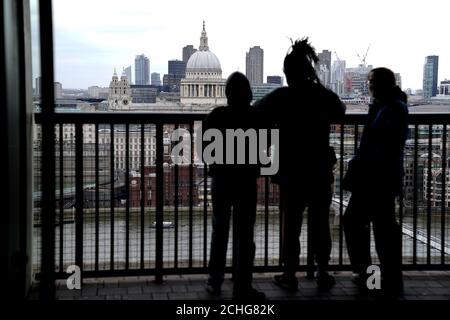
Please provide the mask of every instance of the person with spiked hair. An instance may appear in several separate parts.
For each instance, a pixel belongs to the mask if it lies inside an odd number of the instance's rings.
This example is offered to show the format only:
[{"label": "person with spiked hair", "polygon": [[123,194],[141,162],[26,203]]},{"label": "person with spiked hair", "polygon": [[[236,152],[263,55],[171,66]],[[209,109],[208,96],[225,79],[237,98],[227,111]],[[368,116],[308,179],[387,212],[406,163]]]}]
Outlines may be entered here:
[{"label": "person with spiked hair", "polygon": [[279,148],[279,171],[272,181],[279,183],[282,212],[282,258],[284,273],[274,277],[275,284],[290,291],[295,291],[299,288],[296,273],[299,265],[300,243],[299,239],[302,226],[303,211],[308,207],[308,222],[311,232],[311,246],[317,266],[316,280],[319,289],[328,290],[335,284],[334,278],[327,272],[331,249],[331,241],[329,221],[329,208],[331,203],[333,175],[332,168],[335,161],[334,151],[329,146],[330,124],[340,122],[345,113],[345,106],[336,95],[321,84],[314,67],[319,60],[315,50],[308,41],[308,37],[294,42],[284,60],[284,71],[288,86],[276,89],[254,104],[270,125],[279,128],[280,139]]}]

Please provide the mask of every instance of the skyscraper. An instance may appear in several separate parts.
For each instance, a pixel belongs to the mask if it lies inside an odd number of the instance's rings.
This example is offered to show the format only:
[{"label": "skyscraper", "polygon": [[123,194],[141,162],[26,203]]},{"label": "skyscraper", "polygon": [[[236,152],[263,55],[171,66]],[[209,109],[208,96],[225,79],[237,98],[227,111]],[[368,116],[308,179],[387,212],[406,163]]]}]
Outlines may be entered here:
[{"label": "skyscraper", "polygon": [[[181,79],[185,78],[186,74],[186,64],[184,61],[176,60],[169,60],[168,63],[168,74],[164,76],[163,81],[163,85],[169,87],[169,91],[172,92],[179,92],[180,88]],[[164,84],[164,80],[165,78],[165,82]]]},{"label": "skyscraper", "polygon": [[316,65],[315,67],[318,75],[322,82],[326,87],[330,88],[331,78],[331,51],[327,50],[323,50],[322,52],[318,54],[319,61]]},{"label": "skyscraper", "polygon": [[186,73],[186,64],[184,61],[176,60],[169,60],[168,63],[168,74],[175,75],[181,78],[184,78]]},{"label": "skyscraper", "polygon": [[161,86],[161,78],[159,73],[154,72],[154,73],[151,74],[151,85],[156,86]]},{"label": "skyscraper", "polygon": [[343,96],[345,93],[345,74],[346,64],[345,60],[337,60],[333,62],[331,71],[330,80],[330,89],[340,96]]},{"label": "skyscraper", "polygon": [[59,82],[54,82],[54,95],[55,99],[61,99],[62,97],[62,84]]},{"label": "skyscraper", "polygon": [[193,45],[188,45],[184,47],[183,48],[182,54],[183,60],[184,63],[185,61],[186,65],[189,59],[192,55],[194,53],[198,50],[194,48]]},{"label": "skyscraper", "polygon": [[434,55],[432,56],[427,56],[425,59],[423,75],[423,98],[429,98],[433,97],[437,95],[438,79],[438,67],[439,57]]},{"label": "skyscraper", "polygon": [[263,85],[263,71],[264,57],[264,53],[263,49],[258,46],[253,46],[255,47],[250,48],[249,52],[246,53],[246,75],[249,80],[251,85]]},{"label": "skyscraper", "polygon": [[331,68],[331,51],[327,50],[323,50],[322,52],[318,54],[319,62],[319,64],[323,64],[326,65],[328,70],[332,69]]},{"label": "skyscraper", "polygon": [[325,87],[330,88],[330,71],[325,64],[320,64],[320,67],[317,73],[317,75],[320,81]]},{"label": "skyscraper", "polygon": [[128,67],[124,69],[124,71],[127,77],[130,84],[132,84],[132,67],[131,65],[129,66]]},{"label": "skyscraper", "polygon": [[146,85],[150,84],[150,62],[148,58],[143,54],[139,55],[137,55],[135,59],[135,84],[138,85]]},{"label": "skyscraper", "polygon": [[396,82],[396,85],[401,88],[402,88],[402,81],[401,74],[399,73],[394,73]]}]

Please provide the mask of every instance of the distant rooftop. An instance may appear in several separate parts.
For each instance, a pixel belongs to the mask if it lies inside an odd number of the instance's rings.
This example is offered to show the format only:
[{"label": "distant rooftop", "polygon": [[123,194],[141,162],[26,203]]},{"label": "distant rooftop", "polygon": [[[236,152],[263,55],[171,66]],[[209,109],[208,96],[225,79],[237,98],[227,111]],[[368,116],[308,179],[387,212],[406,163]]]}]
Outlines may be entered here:
[{"label": "distant rooftop", "polygon": [[[130,110],[125,111],[128,112],[138,112],[161,113],[207,113],[219,105],[184,105],[178,102],[163,101],[159,101],[155,103],[133,103]],[[450,100],[448,104],[435,104],[415,105],[409,106],[409,113],[450,113]],[[86,110],[85,108],[75,107],[65,107],[61,108],[57,106],[68,105],[75,105],[83,103],[90,103],[87,101],[74,100],[66,99],[56,101],[55,112],[87,112],[85,111],[96,112],[92,110]],[[369,108],[368,105],[358,104],[347,104],[346,114],[363,114],[367,113]],[[35,102],[35,112],[41,112],[40,103]]]}]

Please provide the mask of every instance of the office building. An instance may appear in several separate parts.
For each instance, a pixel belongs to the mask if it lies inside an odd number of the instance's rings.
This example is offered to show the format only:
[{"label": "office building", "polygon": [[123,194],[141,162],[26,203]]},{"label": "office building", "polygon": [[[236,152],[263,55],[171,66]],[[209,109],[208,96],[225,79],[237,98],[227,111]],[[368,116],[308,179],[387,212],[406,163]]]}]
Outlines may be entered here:
[{"label": "office building", "polygon": [[316,71],[318,75],[321,80],[322,84],[329,88],[331,87],[331,51],[327,50],[324,50],[320,53],[318,53],[319,62],[315,65]]},{"label": "office building", "polygon": [[161,86],[161,78],[159,73],[154,72],[154,73],[151,74],[151,85],[154,86]]},{"label": "office building", "polygon": [[188,63],[190,57],[198,50],[194,48],[193,45],[188,45],[184,47],[183,48],[182,54],[183,62],[185,62],[187,65],[187,61]]},{"label": "office building", "polygon": [[88,97],[91,98],[98,98],[100,93],[100,87],[98,86],[92,86],[88,87]]},{"label": "office building", "polygon": [[62,99],[62,84],[59,82],[55,82],[54,85],[54,91],[55,99]]},{"label": "office building", "polygon": [[131,95],[133,103],[156,103],[156,98],[158,91],[158,89],[152,86],[148,85],[131,85],[130,87],[131,91]]},{"label": "office building", "polygon": [[345,60],[338,60],[333,62],[331,70],[330,79],[330,89],[338,95],[341,96],[345,95],[345,74],[346,64]]},{"label": "office building", "polygon": [[143,54],[141,55],[137,55],[135,59],[135,84],[138,85],[149,85],[150,83],[150,62],[148,58]]},{"label": "office building", "polygon": [[396,82],[396,85],[400,88],[402,88],[402,79],[400,73],[394,73]]},{"label": "office building", "polygon": [[373,65],[367,65],[361,64],[355,68],[345,68],[345,75],[344,90],[346,95],[361,96],[369,96],[369,90],[367,80],[368,75],[373,68]]},{"label": "office building", "polygon": [[182,61],[178,60],[169,60],[168,63],[168,74],[176,75],[176,76],[180,77],[180,79],[185,77],[186,71],[186,63]]},{"label": "office building", "polygon": [[283,86],[283,77],[281,76],[267,76],[267,84],[273,84],[281,86]]},{"label": "office building", "polygon": [[127,76],[128,80],[130,84],[133,84],[132,79],[132,67],[131,65],[127,67],[124,70],[124,71]]},{"label": "office building", "polygon": [[264,53],[263,49],[258,46],[253,46],[255,47],[250,48],[249,52],[246,53],[246,75],[251,85],[263,85],[263,75]]},{"label": "office building", "polygon": [[433,97],[437,95],[438,81],[438,69],[439,57],[434,55],[432,56],[426,56],[423,71],[423,98],[429,98]]},{"label": "office building", "polygon": [[253,102],[258,100],[262,98],[266,95],[271,92],[277,88],[281,86],[282,85],[276,84],[264,84],[256,86],[251,86],[252,94],[253,98]]},{"label": "office building", "polygon": [[169,60],[168,63],[168,74],[164,75],[163,84],[169,92],[179,92],[180,90],[180,85],[181,79],[185,78],[186,72],[186,64],[184,61],[176,60]]}]

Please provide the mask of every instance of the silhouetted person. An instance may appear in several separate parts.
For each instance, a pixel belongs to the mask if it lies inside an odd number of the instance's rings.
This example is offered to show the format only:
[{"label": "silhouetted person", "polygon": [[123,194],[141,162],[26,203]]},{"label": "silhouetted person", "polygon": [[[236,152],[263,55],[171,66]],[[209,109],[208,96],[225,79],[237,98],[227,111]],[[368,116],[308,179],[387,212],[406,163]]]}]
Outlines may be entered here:
[{"label": "silhouetted person", "polygon": [[368,115],[359,147],[355,155],[350,162],[348,170],[343,182],[343,188],[353,192],[344,215],[344,228],[348,251],[356,281],[360,284],[361,289],[366,289],[367,267],[371,265],[370,244],[370,222],[373,226],[377,254],[380,260],[382,277],[381,288],[388,294],[399,295],[403,289],[403,285],[401,269],[402,262],[401,241],[401,229],[395,218],[395,198],[401,193],[403,172],[403,153],[408,127],[408,110],[406,104],[406,95],[396,85],[394,73],[390,70],[385,68],[375,68],[368,75],[369,90],[373,98],[373,102],[370,106]]},{"label": "silhouetted person", "polygon": [[[212,177],[212,197],[213,213],[211,247],[209,266],[209,277],[206,290],[215,295],[219,295],[224,278],[231,212],[233,208],[233,225],[237,230],[237,259],[233,276],[234,281],[233,292],[233,297],[237,299],[265,299],[265,294],[252,288],[252,270],[255,252],[254,235],[254,228],[256,213],[256,205],[257,189],[256,180],[259,174],[259,165],[233,164],[211,164],[209,173]],[[250,105],[252,94],[248,79],[242,73],[236,72],[228,77],[225,90],[228,103],[228,107],[217,107],[207,117],[203,126],[205,131],[213,128],[221,131],[225,145],[226,129],[241,129],[246,130],[257,126],[256,112]],[[248,155],[249,148],[247,145],[246,150]],[[227,157],[224,150],[224,159]]]},{"label": "silhouetted person", "polygon": [[290,53],[284,59],[284,72],[287,79],[288,87],[278,88],[256,103],[257,108],[280,130],[279,171],[272,181],[279,182],[282,211],[282,259],[285,273],[274,277],[275,284],[283,288],[293,291],[298,289],[298,281],[295,275],[299,264],[300,244],[299,240],[302,224],[303,211],[308,207],[308,221],[311,225],[311,237],[313,253],[318,267],[316,277],[319,289],[327,290],[334,285],[334,278],[327,272],[331,249],[331,240],[329,222],[329,209],[332,195],[331,187],[333,176],[332,170],[334,153],[329,146],[330,123],[339,122],[345,112],[345,107],[337,96],[321,84],[312,65],[318,62],[318,57],[306,38],[295,42]]}]

